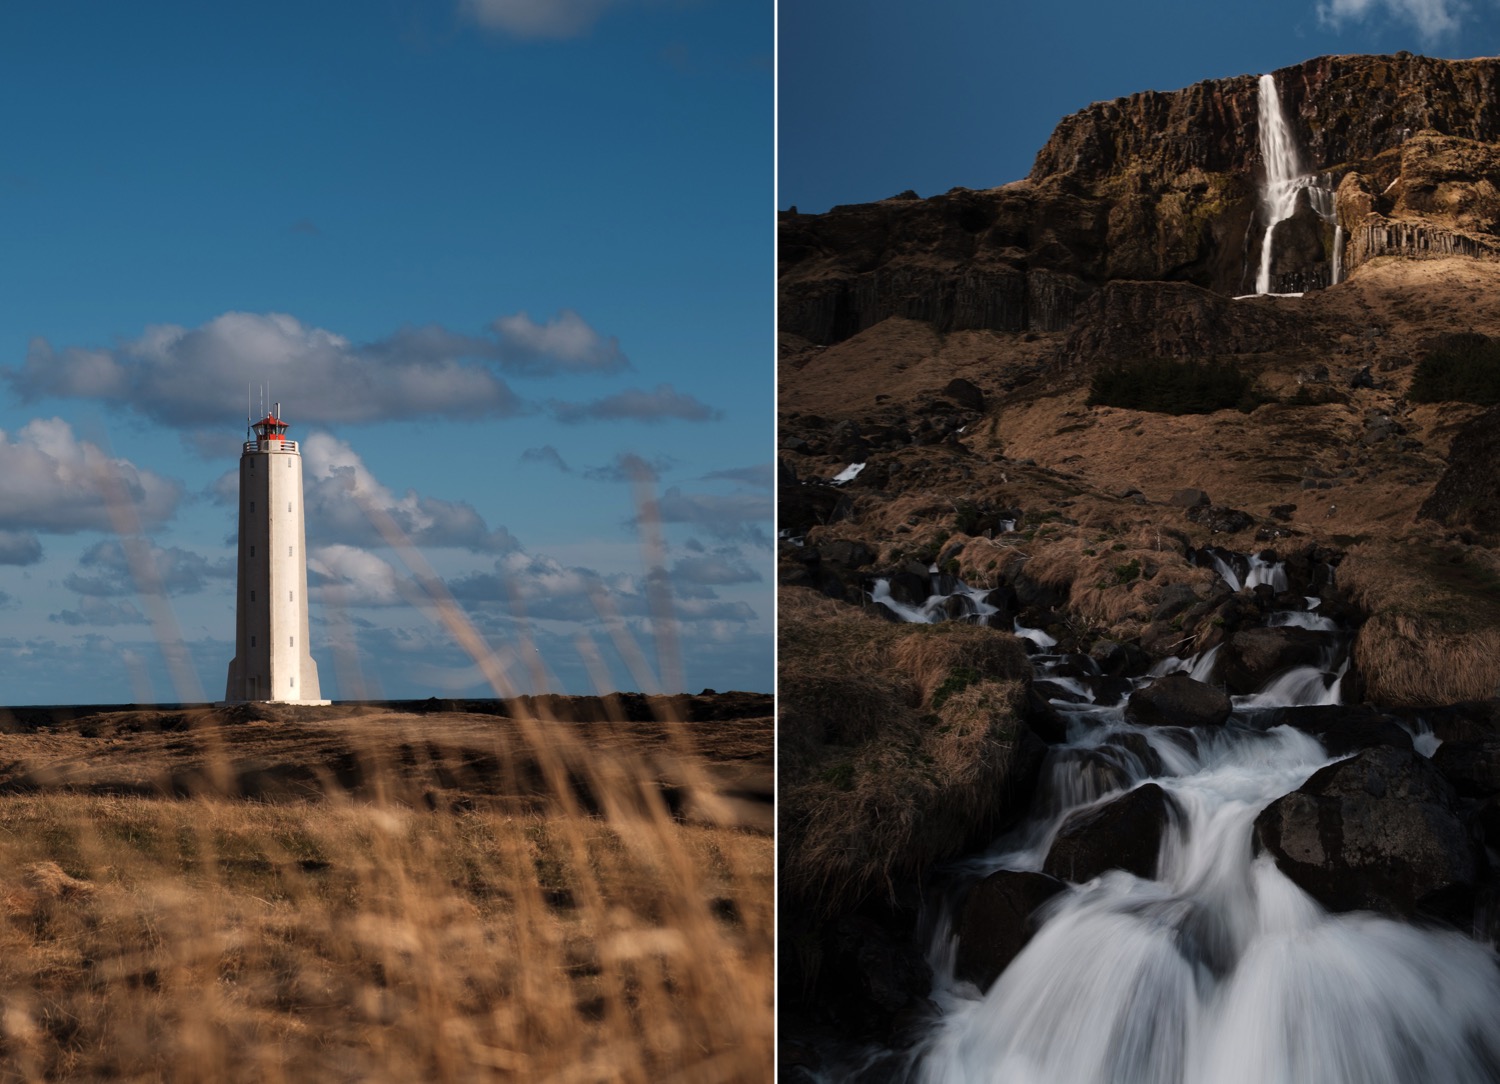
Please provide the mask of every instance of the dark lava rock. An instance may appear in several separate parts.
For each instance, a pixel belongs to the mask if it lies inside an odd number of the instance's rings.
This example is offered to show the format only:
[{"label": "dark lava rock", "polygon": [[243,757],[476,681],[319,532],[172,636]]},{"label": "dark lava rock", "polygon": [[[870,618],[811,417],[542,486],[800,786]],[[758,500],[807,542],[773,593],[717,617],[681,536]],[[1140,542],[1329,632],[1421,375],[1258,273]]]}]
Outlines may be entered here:
[{"label": "dark lava rock", "polygon": [[1485,797],[1500,792],[1500,739],[1482,741],[1452,741],[1441,744],[1431,759],[1434,766],[1452,783],[1459,794],[1470,797]]},{"label": "dark lava rock", "polygon": [[870,564],[875,560],[876,554],[874,550],[863,542],[847,540],[826,541],[819,547],[821,558],[824,562],[852,569],[862,568]]},{"label": "dark lava rock", "polygon": [[1188,508],[1187,518],[1212,533],[1233,534],[1247,529],[1254,525],[1254,518],[1244,511],[1226,507],[1199,507]]},{"label": "dark lava rock", "polygon": [[983,412],[985,408],[985,400],[981,389],[966,379],[960,378],[954,378],[944,388],[942,394],[960,406],[973,411]]},{"label": "dark lava rock", "polygon": [[1283,709],[1274,716],[1275,723],[1289,726],[1317,738],[1332,756],[1342,756],[1365,749],[1383,746],[1410,751],[1413,745],[1410,733],[1392,718],[1368,706],[1306,706]]},{"label": "dark lava rock", "polygon": [[1448,467],[1418,512],[1419,517],[1433,519],[1449,527],[1467,526],[1488,534],[1500,532],[1500,468],[1500,407],[1493,407],[1466,424],[1453,439],[1448,456]]},{"label": "dark lava rock", "polygon": [[1223,725],[1233,709],[1229,697],[1222,689],[1194,680],[1184,670],[1167,675],[1134,692],[1127,702],[1126,715],[1141,725],[1186,727]]},{"label": "dark lava rock", "polygon": [[1158,784],[1147,783],[1102,806],[1074,813],[1063,824],[1044,863],[1044,872],[1078,883],[1090,880],[1109,869],[1123,869],[1145,878],[1154,877],[1162,839],[1176,813],[1175,803]]},{"label": "dark lava rock", "polygon": [[1168,621],[1200,601],[1198,596],[1192,587],[1186,584],[1172,584],[1162,589],[1159,604],[1151,616],[1152,621]]},{"label": "dark lava rock", "polygon": [[1262,628],[1241,629],[1228,637],[1218,657],[1216,673],[1231,693],[1244,695],[1260,690],[1274,677],[1293,667],[1322,664],[1329,643],[1329,634],[1297,627]]},{"label": "dark lava rock", "polygon": [[1016,616],[1023,606],[1013,586],[1006,584],[992,589],[983,599],[986,604],[996,608],[998,612],[993,617],[999,620],[1000,624],[991,621],[992,626],[1010,629]]},{"label": "dark lava rock", "polygon": [[1164,767],[1159,755],[1142,734],[1135,732],[1121,732],[1113,735],[1106,740],[1105,746],[1119,749],[1135,761],[1134,768],[1137,778],[1148,776],[1158,776],[1163,773]]},{"label": "dark lava rock", "polygon": [[1031,731],[1048,745],[1057,745],[1067,741],[1067,723],[1058,710],[1048,703],[1046,699],[1032,687],[1028,691],[1025,719]]},{"label": "dark lava rock", "polygon": [[1205,491],[1195,488],[1184,488],[1176,491],[1169,499],[1168,504],[1178,507],[1189,508],[1205,507],[1211,505],[1211,499]]},{"label": "dark lava rock", "polygon": [[987,989],[1028,943],[1038,927],[1031,918],[1040,906],[1067,887],[1063,881],[1039,872],[1001,870],[976,883],[966,897],[957,924],[958,941],[955,972],[958,977]]},{"label": "dark lava rock", "polygon": [[1421,711],[1420,716],[1441,741],[1483,741],[1500,737],[1500,699],[1469,701]]},{"label": "dark lava rock", "polygon": [[896,601],[915,606],[922,606],[932,593],[931,575],[925,569],[917,571],[921,566],[911,567],[914,563],[908,561],[908,565],[889,577],[889,591],[892,598]]},{"label": "dark lava rock", "polygon": [[1411,751],[1379,746],[1320,770],[1301,788],[1274,801],[1256,818],[1254,832],[1257,849],[1271,853],[1281,871],[1331,911],[1366,909],[1408,917],[1423,911],[1446,909],[1445,898],[1474,884],[1478,870],[1474,849],[1456,810],[1454,790],[1430,763]]},{"label": "dark lava rock", "polygon": [[853,508],[848,496],[828,486],[808,483],[778,487],[778,527],[782,530],[790,530],[795,535],[805,534],[812,526],[837,522],[848,517]]},{"label": "dark lava rock", "polygon": [[1095,660],[1102,674],[1108,677],[1132,677],[1145,673],[1151,666],[1151,657],[1136,644],[1107,640],[1094,642],[1090,650],[1091,657]]},{"label": "dark lava rock", "polygon": [[821,983],[835,1003],[828,1007],[853,1029],[878,1033],[888,1029],[895,1015],[925,1000],[931,990],[932,974],[923,954],[910,939],[897,936],[879,922],[862,915],[847,915],[832,922],[826,933]]}]

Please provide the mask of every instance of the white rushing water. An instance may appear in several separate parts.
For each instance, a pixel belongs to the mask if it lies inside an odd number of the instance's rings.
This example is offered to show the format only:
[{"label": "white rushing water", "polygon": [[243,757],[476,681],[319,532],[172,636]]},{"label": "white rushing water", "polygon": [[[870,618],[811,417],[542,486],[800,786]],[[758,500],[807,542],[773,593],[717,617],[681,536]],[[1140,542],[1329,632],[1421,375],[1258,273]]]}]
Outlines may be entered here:
[{"label": "white rushing water", "polygon": [[[1282,109],[1274,78],[1268,73],[1260,76],[1258,95],[1259,145],[1265,176],[1262,198],[1262,209],[1266,222],[1263,234],[1255,291],[1259,295],[1270,294],[1275,228],[1292,217],[1304,192],[1313,210],[1326,222],[1336,222],[1334,195],[1330,182],[1304,171],[1296,141]],[[1343,229],[1335,223],[1331,283],[1335,285],[1342,279]]]},{"label": "white rushing water", "polygon": [[[962,864],[976,877],[999,869],[1040,870],[1061,823],[1072,813],[1152,780],[1173,798],[1180,815],[1168,826],[1153,879],[1114,869],[1065,891],[1042,908],[1037,935],[985,993],[955,978],[951,917],[940,915],[930,953],[941,1016],[912,1056],[912,1078],[925,1084],[1483,1084],[1500,1080],[1500,967],[1493,951],[1459,934],[1421,928],[1367,913],[1329,914],[1281,873],[1269,857],[1252,855],[1252,823],[1261,809],[1334,760],[1316,739],[1292,728],[1241,721],[1241,712],[1279,706],[1338,703],[1342,672],[1306,666],[1280,675],[1254,696],[1233,698],[1237,714],[1226,726],[1192,731],[1137,726],[1116,706],[1052,703],[1069,713],[1068,743],[1051,748],[1040,806],[989,852]],[[1138,685],[1180,668],[1207,679],[1216,650],[1198,658],[1165,660]],[[1039,678],[1070,689],[1079,683],[1048,673],[1054,658],[1038,656]],[[1285,571],[1264,561],[1258,573],[1285,588]],[[1102,757],[1116,767],[1108,772],[1089,770]],[[1330,633],[1329,667],[1342,633]]]}]

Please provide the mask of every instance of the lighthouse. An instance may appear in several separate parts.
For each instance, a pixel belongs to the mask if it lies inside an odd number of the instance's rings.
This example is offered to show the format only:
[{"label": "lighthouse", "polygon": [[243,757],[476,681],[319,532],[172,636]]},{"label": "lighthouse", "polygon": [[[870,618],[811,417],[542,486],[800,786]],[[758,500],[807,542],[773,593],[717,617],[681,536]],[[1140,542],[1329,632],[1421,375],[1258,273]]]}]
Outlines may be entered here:
[{"label": "lighthouse", "polygon": [[322,704],[317,667],[310,652],[301,456],[296,442],[285,437],[289,425],[281,419],[279,402],[270,413],[250,426],[240,459],[235,656],[229,666],[225,699],[229,702],[256,701]]}]

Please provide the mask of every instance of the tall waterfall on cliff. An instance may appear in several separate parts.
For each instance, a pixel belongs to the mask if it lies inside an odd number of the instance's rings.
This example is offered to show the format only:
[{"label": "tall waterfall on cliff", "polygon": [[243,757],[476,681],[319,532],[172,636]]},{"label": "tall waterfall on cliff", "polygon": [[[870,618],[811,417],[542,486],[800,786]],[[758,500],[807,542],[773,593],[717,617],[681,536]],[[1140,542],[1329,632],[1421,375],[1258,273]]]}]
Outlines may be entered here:
[{"label": "tall waterfall on cliff", "polygon": [[[1273,76],[1268,73],[1260,76],[1258,101],[1259,145],[1265,173],[1262,201],[1266,222],[1255,289],[1256,294],[1270,294],[1275,228],[1295,214],[1301,194],[1306,191],[1313,210],[1325,221],[1332,222],[1335,218],[1332,188],[1319,184],[1320,177],[1304,172],[1296,142],[1281,106],[1278,90]],[[1340,279],[1342,235],[1336,227],[1331,284],[1336,284]]]}]

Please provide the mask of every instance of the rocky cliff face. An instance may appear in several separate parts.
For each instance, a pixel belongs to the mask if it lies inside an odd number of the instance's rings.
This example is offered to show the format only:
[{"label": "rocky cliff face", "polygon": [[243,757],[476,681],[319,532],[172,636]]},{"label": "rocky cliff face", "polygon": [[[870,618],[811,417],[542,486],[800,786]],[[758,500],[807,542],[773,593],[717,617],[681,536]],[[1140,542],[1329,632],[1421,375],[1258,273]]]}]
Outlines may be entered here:
[{"label": "rocky cliff face", "polygon": [[[1055,331],[1070,326],[1083,300],[1112,280],[1169,280],[1232,295],[1253,291],[1264,225],[1258,79],[1245,76],[1206,82],[1172,93],[1147,92],[1091,106],[1061,121],[1026,180],[986,191],[959,189],[925,200],[906,196],[814,214],[781,216],[781,329],[818,344],[841,341],[893,315],[924,320],[943,330]],[[1402,55],[1323,57],[1274,73],[1285,117],[1302,148],[1304,169],[1322,176],[1341,237],[1344,274],[1381,255],[1497,257],[1500,245],[1500,59],[1450,61]],[[1315,288],[1331,280],[1335,230],[1304,196],[1296,214],[1278,228],[1272,290]]]}]

